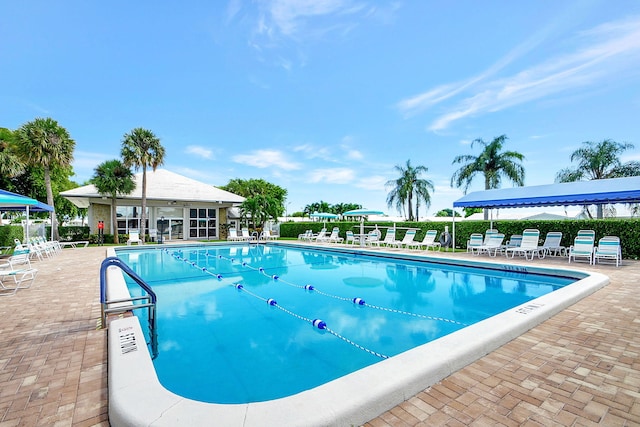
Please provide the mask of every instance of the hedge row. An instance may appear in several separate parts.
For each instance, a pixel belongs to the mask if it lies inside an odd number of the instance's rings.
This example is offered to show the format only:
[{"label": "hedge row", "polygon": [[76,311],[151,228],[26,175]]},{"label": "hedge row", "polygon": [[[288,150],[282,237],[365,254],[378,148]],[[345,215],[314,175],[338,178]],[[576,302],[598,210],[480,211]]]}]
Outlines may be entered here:
[{"label": "hedge row", "polygon": [[[514,234],[522,234],[523,230],[528,228],[539,229],[542,241],[547,232],[554,231],[559,231],[563,233],[562,246],[570,247],[579,230],[587,229],[594,230],[596,234],[596,240],[607,235],[620,237],[624,259],[640,259],[640,219],[605,219],[600,220],[493,220],[493,228],[506,235],[505,240]],[[397,229],[396,239],[402,239],[407,228],[419,229],[414,240],[422,241],[427,230],[437,230],[439,234],[444,231],[446,225],[449,229],[449,233],[453,234],[452,223],[446,222],[399,222],[395,223]],[[490,221],[463,221],[455,223],[455,242],[456,248],[462,249],[466,248],[466,243],[471,233],[483,233],[492,226]],[[280,224],[280,237],[296,238],[307,230],[312,230],[315,234],[323,228],[323,222],[286,222]],[[327,227],[330,231],[334,226],[339,228],[341,237],[345,236],[347,230],[355,231],[359,229],[360,222],[328,222]],[[376,225],[383,230],[383,238],[385,229],[394,226],[392,222],[366,222],[367,231]]]}]

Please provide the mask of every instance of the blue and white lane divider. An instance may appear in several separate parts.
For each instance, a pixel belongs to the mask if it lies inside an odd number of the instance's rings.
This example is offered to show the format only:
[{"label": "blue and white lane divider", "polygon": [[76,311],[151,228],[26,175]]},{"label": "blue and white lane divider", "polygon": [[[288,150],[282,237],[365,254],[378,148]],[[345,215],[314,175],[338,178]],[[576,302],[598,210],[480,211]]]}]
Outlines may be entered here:
[{"label": "blue and white lane divider", "polygon": [[[462,326],[468,326],[468,324],[445,318],[431,316],[415,313],[369,304],[364,300],[358,297],[354,297],[350,298],[327,293],[320,290],[316,287],[310,284],[300,285],[286,281],[277,275],[271,275],[267,273],[263,267],[256,268],[242,261],[242,266],[261,273],[261,274],[274,280],[296,288],[314,292],[323,296],[352,303],[357,305],[388,312],[405,315],[428,320],[445,322]],[[235,258],[229,258],[219,255],[217,257],[228,261],[232,263],[235,262]]]},{"label": "blue and white lane divider", "polygon": [[[328,327],[325,321],[318,319],[310,319],[295,313],[277,304],[276,300],[271,298],[265,298],[250,291],[246,290],[242,284],[236,283],[232,285],[237,289],[267,303],[270,306],[274,307],[291,316],[309,323],[315,328],[325,331],[351,345],[372,355],[386,360],[389,356],[383,354],[367,348],[345,337]],[[209,271],[206,267],[202,267],[182,256],[182,253],[174,252],[169,254],[176,259],[182,261],[205,273],[215,277],[219,280],[223,279],[222,275]],[[166,249],[162,249],[168,253],[170,252]]]},{"label": "blue and white lane divider", "polygon": [[365,347],[352,341],[333,330],[321,319],[310,319],[293,312],[279,305],[275,299],[269,298],[265,298],[250,291],[246,290],[242,284],[234,284],[235,288],[254,297],[263,301],[269,305],[278,309],[291,316],[309,323],[317,329],[325,331],[351,345],[370,354],[383,359],[387,359],[388,356]]}]

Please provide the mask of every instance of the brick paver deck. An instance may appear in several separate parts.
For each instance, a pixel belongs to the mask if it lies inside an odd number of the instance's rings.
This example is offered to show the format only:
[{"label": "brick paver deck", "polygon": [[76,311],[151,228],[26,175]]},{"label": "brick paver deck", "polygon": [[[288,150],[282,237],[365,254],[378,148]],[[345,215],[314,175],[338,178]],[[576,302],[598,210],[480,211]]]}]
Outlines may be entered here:
[{"label": "brick paver deck", "polygon": [[[551,426],[627,426],[640,425],[640,262],[625,260],[623,267],[597,266],[591,269],[611,276],[609,285],[519,337],[369,422],[367,427],[400,426]],[[40,273],[31,288],[18,291],[14,296],[0,297],[0,427],[17,426],[108,426],[106,331],[97,328],[100,317],[99,292],[99,265],[105,255],[105,248],[66,249],[54,258],[34,262]],[[531,260],[533,264],[567,267],[566,260]],[[464,253],[444,256],[470,257]],[[580,269],[588,269],[588,265],[578,264]]]}]

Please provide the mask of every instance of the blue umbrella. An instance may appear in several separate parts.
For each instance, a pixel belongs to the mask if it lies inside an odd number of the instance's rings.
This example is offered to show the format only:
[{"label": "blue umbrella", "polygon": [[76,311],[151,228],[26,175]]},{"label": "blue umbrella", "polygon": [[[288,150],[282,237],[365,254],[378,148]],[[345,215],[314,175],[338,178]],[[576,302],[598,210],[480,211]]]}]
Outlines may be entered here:
[{"label": "blue umbrella", "polygon": [[33,212],[54,211],[53,207],[34,199],[15,193],[0,189],[0,211],[26,211],[26,224],[25,233],[27,240],[29,236],[29,212]]}]

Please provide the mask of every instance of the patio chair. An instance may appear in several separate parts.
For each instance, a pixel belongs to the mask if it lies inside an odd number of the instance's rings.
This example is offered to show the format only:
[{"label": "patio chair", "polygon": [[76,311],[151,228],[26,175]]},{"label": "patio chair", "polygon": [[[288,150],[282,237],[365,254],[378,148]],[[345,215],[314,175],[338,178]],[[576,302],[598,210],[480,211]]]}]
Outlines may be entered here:
[{"label": "patio chair", "polygon": [[330,242],[337,243],[341,243],[344,239],[338,235],[340,230],[339,227],[334,227],[332,230],[331,234],[329,236],[326,240],[327,242],[332,243]]},{"label": "patio chair", "polygon": [[570,264],[572,257],[575,262],[579,259],[587,259],[589,262],[589,264],[593,264],[594,240],[590,237],[575,237],[573,245],[569,247],[568,256],[568,261]]},{"label": "patio chair", "polygon": [[540,248],[544,253],[544,255],[552,255],[556,256],[559,255],[564,256],[566,253],[566,248],[561,245],[562,232],[548,232],[546,235],[545,240],[543,244]]},{"label": "patio chair", "polygon": [[375,246],[373,245],[380,247],[380,242],[381,244],[379,232],[375,230],[373,230],[369,232],[365,238],[364,244],[368,246]]},{"label": "patio chair", "polygon": [[[30,251],[27,249],[18,250],[0,265],[0,296],[7,295],[14,295],[18,289],[25,289],[30,287],[36,277],[38,270],[32,267],[30,261]],[[6,283],[9,279],[13,280],[13,287]],[[22,284],[28,282],[27,286]]]},{"label": "patio chair", "polygon": [[478,255],[485,252],[491,257],[495,257],[499,251],[501,251],[505,235],[502,233],[491,233],[487,244],[482,245],[476,249],[478,254]]},{"label": "patio chair", "polygon": [[344,241],[346,245],[347,244],[355,245],[356,242],[359,243],[359,238],[357,238],[353,232],[354,231],[349,230],[347,231],[346,232],[346,236]]},{"label": "patio chair", "polygon": [[256,236],[251,235],[248,228],[247,227],[243,227],[241,230],[241,238],[238,240],[247,241],[251,241],[256,240]]},{"label": "patio chair", "polygon": [[598,241],[598,246],[594,248],[593,257],[593,264],[597,263],[601,260],[615,260],[616,266],[617,268],[622,262],[622,258],[620,241],[619,237],[615,236],[605,236]]},{"label": "patio chair", "polygon": [[530,260],[533,260],[534,256],[537,254],[539,258],[544,258],[544,254],[539,248],[539,236],[540,232],[536,229],[525,229],[522,235],[523,237],[521,243],[519,247],[505,248],[505,255],[507,258],[510,252],[512,258],[514,258],[515,254],[523,255],[525,259],[529,259],[527,254],[531,254]]},{"label": "patio chair", "polygon": [[227,241],[238,241],[239,239],[239,237],[237,233],[237,229],[235,228],[229,228],[228,231]]},{"label": "patio chair", "polygon": [[129,237],[127,241],[127,245],[132,245],[132,243],[137,243],[138,245],[143,244],[142,240],[140,239],[140,235],[139,230],[130,230],[129,235]]},{"label": "patio chair", "polygon": [[315,235],[311,235],[311,236],[309,239],[310,243],[312,241],[320,242],[326,239],[327,237],[327,232],[326,228],[322,228],[320,232],[319,233]]},{"label": "patio chair", "polygon": [[508,239],[504,246],[503,244],[503,249],[518,247],[519,247],[522,241],[522,235],[520,234],[510,235],[509,241]]},{"label": "patio chair", "polygon": [[437,246],[439,252],[441,247],[440,242],[436,242],[437,230],[428,230],[425,235],[422,241],[417,241],[411,242],[409,246],[413,248],[419,249],[423,248],[428,251],[429,248],[432,247],[434,251]]},{"label": "patio chair", "polygon": [[482,246],[483,244],[484,239],[482,234],[478,233],[472,233],[469,238],[467,242],[467,250],[468,254],[469,252],[473,254],[474,255],[479,255],[478,248]]},{"label": "patio chair", "polygon": [[395,238],[396,232],[395,228],[388,228],[386,231],[385,237],[382,241],[381,240],[379,245],[389,246],[393,244],[395,242]]},{"label": "patio chair", "polygon": [[416,234],[416,230],[414,229],[410,229],[408,230],[407,230],[402,240],[397,240],[392,243],[392,246],[394,246],[398,248],[404,248],[402,247],[408,248],[414,240]]}]

